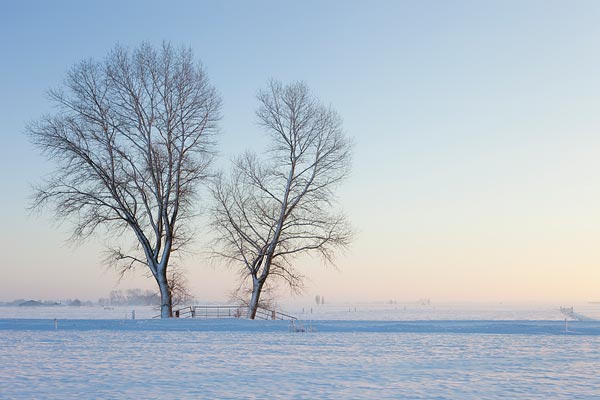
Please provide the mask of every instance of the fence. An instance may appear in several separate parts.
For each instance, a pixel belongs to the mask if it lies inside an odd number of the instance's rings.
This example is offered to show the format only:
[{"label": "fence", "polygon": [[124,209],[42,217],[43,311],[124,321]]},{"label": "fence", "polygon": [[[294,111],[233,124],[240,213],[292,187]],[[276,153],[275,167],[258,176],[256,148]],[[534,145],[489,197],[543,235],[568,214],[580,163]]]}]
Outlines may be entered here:
[{"label": "fence", "polygon": [[[179,318],[245,318],[249,307],[230,305],[207,305],[205,306],[189,306],[177,309],[173,311],[173,316]],[[256,313],[255,318],[265,320],[297,320],[297,318],[293,316],[274,310],[258,307]]]}]

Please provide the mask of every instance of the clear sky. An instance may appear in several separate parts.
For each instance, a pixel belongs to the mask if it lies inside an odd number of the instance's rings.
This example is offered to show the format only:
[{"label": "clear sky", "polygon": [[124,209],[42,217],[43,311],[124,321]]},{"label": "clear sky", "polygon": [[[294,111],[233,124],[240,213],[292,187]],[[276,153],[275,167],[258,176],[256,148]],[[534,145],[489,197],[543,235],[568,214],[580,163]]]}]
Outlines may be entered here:
[{"label": "clear sky", "polygon": [[[26,208],[32,185],[47,173],[48,166],[23,134],[25,124],[51,110],[44,92],[60,83],[70,65],[88,57],[101,58],[118,43],[134,47],[144,40],[157,44],[164,40],[192,47],[224,99],[220,164],[247,147],[259,152],[260,134],[254,115],[256,91],[271,77],[285,81],[304,80],[325,103],[331,103],[343,117],[345,130],[357,142],[352,175],[340,192],[340,202],[359,232],[351,250],[338,258],[337,269],[323,267],[317,259],[302,260],[301,266],[308,278],[305,298],[320,294],[332,301],[376,300],[491,301],[600,301],[600,1],[180,1],[176,2],[130,1],[74,1],[4,1],[0,11],[0,199],[1,301],[16,298],[99,298],[114,288],[153,287],[141,272],[118,283],[116,274],[102,266],[102,237],[77,247],[67,244],[69,224],[55,225],[48,214],[30,216]],[[234,286],[233,273],[208,263],[201,255],[208,233],[199,229],[197,249],[184,261],[195,296],[205,300],[223,300]]]}]

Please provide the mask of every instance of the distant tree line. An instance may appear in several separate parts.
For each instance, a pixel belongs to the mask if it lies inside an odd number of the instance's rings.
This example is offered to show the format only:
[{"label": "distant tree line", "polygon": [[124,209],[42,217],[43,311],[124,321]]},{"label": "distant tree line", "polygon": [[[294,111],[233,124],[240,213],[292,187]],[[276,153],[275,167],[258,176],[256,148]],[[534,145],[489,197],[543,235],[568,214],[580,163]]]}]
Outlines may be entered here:
[{"label": "distant tree line", "polygon": [[7,302],[0,302],[0,306],[56,306],[60,305],[73,306],[95,306],[97,305],[105,307],[112,306],[160,306],[160,296],[156,291],[137,289],[117,290],[112,290],[108,297],[99,299],[95,302],[88,300],[71,299],[55,300],[36,300],[18,299]]},{"label": "distant tree line", "polygon": [[100,298],[97,303],[101,306],[155,306],[160,305],[160,297],[156,291],[136,289],[129,289],[125,291],[119,290],[112,290],[108,298]]}]

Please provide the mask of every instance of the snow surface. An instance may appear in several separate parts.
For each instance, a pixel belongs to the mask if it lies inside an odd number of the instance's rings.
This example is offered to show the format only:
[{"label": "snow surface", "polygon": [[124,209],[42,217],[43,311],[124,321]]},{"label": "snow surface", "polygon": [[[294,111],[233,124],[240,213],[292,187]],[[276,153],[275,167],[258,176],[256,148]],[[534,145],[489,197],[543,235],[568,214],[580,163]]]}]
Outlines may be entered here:
[{"label": "snow surface", "polygon": [[[364,320],[387,321],[442,320],[564,320],[565,316],[559,312],[560,306],[573,307],[576,314],[592,319],[600,319],[600,304],[583,303],[569,304],[542,304],[480,303],[447,303],[424,305],[414,303],[394,304],[372,303],[349,303],[347,304],[330,304],[320,305],[310,304],[303,306],[285,306],[278,310],[305,320]],[[45,307],[0,307],[0,318],[83,319],[131,319],[132,310],[138,319],[151,318],[160,314],[160,309],[153,307],[125,306],[107,308],[97,307],[43,306]]]},{"label": "snow surface", "polygon": [[561,304],[496,303],[445,303],[425,305],[413,303],[396,304],[368,303],[350,304],[341,304],[311,305],[303,307],[290,307],[286,312],[304,319],[319,320],[330,320],[334,319],[351,320],[388,320],[392,321],[405,320],[564,320],[565,316],[560,311],[560,306],[573,307],[577,314],[592,319],[600,319],[600,304],[585,303]]},{"label": "snow surface", "polygon": [[[291,332],[288,321],[271,321],[179,319],[129,319],[131,309],[107,310],[67,307],[52,309],[20,310],[0,309],[0,399],[92,399],[105,398],[136,399],[505,399],[600,399],[600,321],[570,321],[566,327],[558,308],[527,309],[494,313],[488,307],[446,311],[421,309],[420,313],[448,316],[440,319],[422,318],[385,320],[390,307],[377,306],[364,314],[372,317],[380,312],[380,319],[323,318],[351,314],[345,306],[332,306],[313,310],[312,316],[295,324],[311,332]],[[510,315],[547,318],[508,319]],[[115,318],[100,318],[106,312],[114,312]],[[136,316],[153,310],[136,310]],[[466,315],[478,318],[469,320],[460,318]],[[357,307],[356,316],[362,315]]]}]

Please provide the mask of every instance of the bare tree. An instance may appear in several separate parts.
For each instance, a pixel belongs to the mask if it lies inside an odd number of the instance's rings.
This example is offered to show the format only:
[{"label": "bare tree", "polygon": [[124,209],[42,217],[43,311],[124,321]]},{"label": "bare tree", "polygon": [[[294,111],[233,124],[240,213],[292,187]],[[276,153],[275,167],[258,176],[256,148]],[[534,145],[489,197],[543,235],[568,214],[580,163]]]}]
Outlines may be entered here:
[{"label": "bare tree", "polygon": [[193,300],[193,296],[192,296],[189,288],[187,279],[184,273],[180,269],[176,268],[171,268],[169,272],[168,278],[169,288],[172,298],[172,306],[174,307],[179,306],[183,304],[188,303]]},{"label": "bare tree", "polygon": [[268,279],[282,279],[296,292],[302,289],[303,277],[292,264],[293,258],[308,253],[318,253],[328,262],[333,262],[334,251],[348,246],[353,234],[344,215],[332,211],[335,204],[334,190],[348,174],[351,154],[351,144],[342,131],[341,120],[334,110],[321,104],[312,96],[304,83],[295,83],[286,86],[271,80],[267,90],[259,92],[257,116],[260,124],[268,134],[270,146],[263,161],[249,152],[236,159],[229,178],[220,178],[211,189],[216,202],[213,211],[213,224],[217,235],[214,252],[240,268],[242,277],[251,281],[252,291],[247,317],[254,319],[263,288]]},{"label": "bare tree", "polygon": [[201,65],[195,62],[191,49],[175,49],[168,43],[157,49],[145,44],[131,51],[118,46],[102,61],[87,60],[69,69],[61,89],[49,91],[49,96],[58,111],[31,124],[27,129],[32,141],[58,168],[35,190],[34,207],[50,207],[59,221],[70,217],[75,221],[73,238],[86,238],[103,226],[111,237],[131,235],[135,244],[131,252],[118,247],[112,249],[112,257],[122,273],[140,264],[146,266],[158,285],[161,298],[161,317],[170,317],[172,313],[172,287],[169,283],[169,262],[172,255],[191,238],[188,219],[193,216],[193,205],[198,184],[205,180],[213,155],[213,139],[220,116],[220,97],[211,85]]}]

